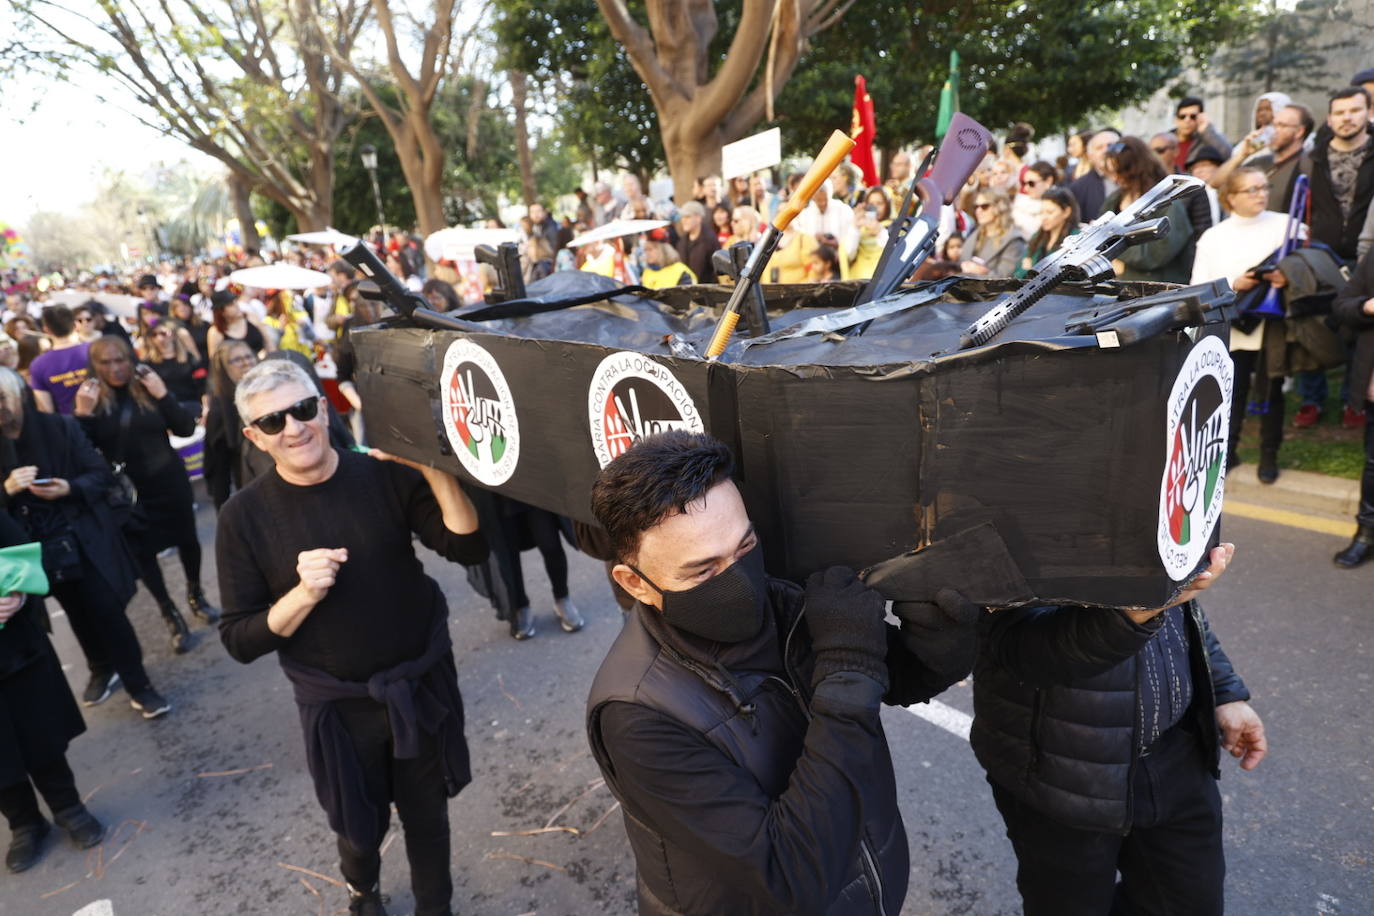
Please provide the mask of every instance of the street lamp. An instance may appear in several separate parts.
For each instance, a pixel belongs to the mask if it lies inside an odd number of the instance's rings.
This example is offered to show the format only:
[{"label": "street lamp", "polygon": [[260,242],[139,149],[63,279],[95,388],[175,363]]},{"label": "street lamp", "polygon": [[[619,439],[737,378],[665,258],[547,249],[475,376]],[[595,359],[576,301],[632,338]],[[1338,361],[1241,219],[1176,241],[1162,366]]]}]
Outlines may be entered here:
[{"label": "street lamp", "polygon": [[376,172],[378,163],[376,146],[368,144],[361,147],[360,156],[363,167],[369,172],[377,211],[379,228],[385,233],[385,220],[379,186]]}]

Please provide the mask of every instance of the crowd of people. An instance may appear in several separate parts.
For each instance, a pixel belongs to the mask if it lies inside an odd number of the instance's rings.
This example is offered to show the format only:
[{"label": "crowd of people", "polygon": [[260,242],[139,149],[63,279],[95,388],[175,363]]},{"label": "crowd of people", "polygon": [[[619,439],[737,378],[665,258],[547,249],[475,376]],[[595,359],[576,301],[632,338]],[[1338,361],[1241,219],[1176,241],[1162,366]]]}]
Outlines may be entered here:
[{"label": "crowd of people", "polygon": [[[164,717],[172,706],[154,685],[126,610],[141,580],[159,610],[175,653],[195,648],[191,624],[216,625],[232,658],[245,663],[276,651],[301,707],[310,772],[337,839],[353,913],[382,913],[379,848],[393,802],[404,824],[418,912],[447,914],[452,891],[446,801],[471,779],[443,593],[418,564],[411,534],[445,558],[486,572],[473,577],[517,641],[538,632],[519,555],[537,547],[552,585],[552,614],[567,634],[586,624],[569,595],[564,519],[367,447],[351,334],[383,315],[355,268],[322,248],[300,247],[278,259],[328,275],[315,290],[261,289],[234,283],[229,259],[161,266],[137,277],[79,276],[61,285],[9,283],[0,338],[0,547],[39,541],[44,570],[87,663],[80,704],[97,707],[121,687],[144,719]],[[626,811],[645,912],[809,911],[819,899],[897,911],[910,867],[877,706],[926,700],[977,667],[975,746],[1016,851],[1027,912],[1106,912],[1117,893],[1146,906],[1185,892],[1221,912],[1220,802],[1211,775],[1220,747],[1254,767],[1266,752],[1262,725],[1193,598],[1227,567],[1228,545],[1181,603],[1140,613],[1045,607],[982,616],[956,593],[908,611],[934,641],[917,645],[883,623],[882,602],[847,570],[827,570],[801,588],[768,578],[721,442],[678,432],[646,439],[607,466],[590,495],[627,625],[592,689],[589,735],[596,760]],[[937,254],[916,277],[1022,277],[1104,211],[1120,211],[1170,174],[1190,173],[1209,190],[1170,207],[1167,236],[1124,251],[1113,264],[1119,279],[1190,284],[1224,279],[1238,294],[1230,467],[1246,407],[1261,416],[1260,481],[1277,479],[1286,378],[1303,397],[1295,425],[1320,421],[1328,370],[1343,366],[1343,426],[1364,429],[1367,456],[1356,537],[1335,562],[1353,567],[1374,556],[1374,139],[1371,70],[1330,95],[1324,124],[1280,91],[1256,99],[1251,130],[1233,147],[1207,119],[1202,99],[1180,99],[1173,128],[1143,139],[1108,129],[1077,133],[1056,162],[1031,156],[1033,129],[1018,123],[942,216]],[[636,177],[594,185],[561,220],[538,202],[520,219],[522,280],[533,284],[559,270],[583,269],[654,289],[718,281],[716,251],[754,242],[801,180],[798,172],[773,185],[770,176],[700,177],[693,201],[652,201]],[[0,595],[0,807],[12,828],[7,867],[20,872],[39,860],[51,819],[81,847],[99,843],[104,829],[82,802],[65,750],[85,724],[49,641],[42,598]],[[894,155],[885,183],[866,188],[842,165],[784,232],[763,276],[767,283],[822,283],[871,277],[922,153]],[[494,282],[487,265],[426,262],[419,239],[400,231],[371,239],[393,273],[440,312],[460,310]],[[176,443],[198,443],[208,496],[220,516],[215,545],[223,614],[206,593],[188,457]],[[1073,715],[1095,734],[1111,732],[1110,755],[1061,779],[1023,778],[1037,739],[1076,761]],[[1171,802],[1214,823],[1186,837],[1168,811],[1131,809],[1132,791],[1167,776],[1179,788]],[[1026,739],[1026,715],[1045,698],[1063,704],[1063,728]],[[662,226],[577,245],[578,236],[620,220],[657,220]],[[1103,725],[1083,696],[1113,691],[1134,696]],[[1161,878],[1154,848],[1186,841],[1192,858]],[[173,597],[159,561],[175,552],[185,579],[184,603]],[[381,601],[414,609],[401,625],[368,612]],[[1311,242],[1281,261],[1274,256],[1291,232]],[[1290,220],[1293,195],[1308,184],[1308,205]],[[805,604],[808,638],[790,643]]]}]

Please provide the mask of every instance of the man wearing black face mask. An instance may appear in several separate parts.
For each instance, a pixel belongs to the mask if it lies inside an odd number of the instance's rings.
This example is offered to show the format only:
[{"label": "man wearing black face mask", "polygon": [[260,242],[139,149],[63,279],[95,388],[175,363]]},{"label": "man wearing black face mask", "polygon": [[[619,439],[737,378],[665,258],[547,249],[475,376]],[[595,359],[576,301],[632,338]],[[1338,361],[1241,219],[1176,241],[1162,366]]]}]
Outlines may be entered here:
[{"label": "man wearing black face mask", "polygon": [[[619,560],[611,576],[638,601],[593,683],[588,706],[588,738],[607,783],[624,808],[626,829],[636,856],[641,914],[899,913],[905,895],[909,865],[905,832],[898,812],[892,763],[879,717],[881,702],[907,704],[929,699],[958,677],[941,674],[905,649],[896,629],[884,623],[884,600],[843,567],[812,575],[805,590],[765,575],[760,544],[731,475],[733,459],[724,445],[704,435],[676,431],[647,437],[603,469],[593,488],[592,507]],[[941,592],[941,609],[971,625],[967,603],[949,591]]]}]

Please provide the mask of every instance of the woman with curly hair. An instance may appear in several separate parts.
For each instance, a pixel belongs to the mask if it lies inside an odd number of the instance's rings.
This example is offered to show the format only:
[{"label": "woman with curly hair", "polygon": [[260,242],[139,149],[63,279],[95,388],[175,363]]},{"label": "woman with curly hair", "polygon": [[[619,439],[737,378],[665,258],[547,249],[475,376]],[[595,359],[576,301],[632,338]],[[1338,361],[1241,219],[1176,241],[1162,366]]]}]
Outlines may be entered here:
[{"label": "woman with curly hair", "polygon": [[[1124,280],[1151,281],[1185,284],[1189,282],[1195,251],[1195,232],[1187,204],[1180,200],[1174,200],[1166,212],[1169,223],[1169,233],[1161,239],[1126,248],[1113,262],[1118,278]],[[1104,200],[1103,211],[1121,212],[1167,176],[1164,166],[1143,139],[1128,136],[1108,147],[1106,157],[1107,177],[1119,187]]]}]

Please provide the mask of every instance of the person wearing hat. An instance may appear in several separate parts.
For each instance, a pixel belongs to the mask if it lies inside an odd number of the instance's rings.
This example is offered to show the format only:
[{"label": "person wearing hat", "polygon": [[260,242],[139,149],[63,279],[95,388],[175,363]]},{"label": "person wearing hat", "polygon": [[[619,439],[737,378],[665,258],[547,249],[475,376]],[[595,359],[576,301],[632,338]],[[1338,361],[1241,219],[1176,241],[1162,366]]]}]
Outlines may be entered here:
[{"label": "person wearing hat", "polygon": [[1210,181],[1220,167],[1229,157],[1220,150],[1209,145],[1204,145],[1195,151],[1188,166],[1188,173],[1206,183],[1205,194],[1194,194],[1188,200],[1190,217],[1198,234],[1221,222],[1223,214],[1216,189],[1210,185]]},{"label": "person wearing hat", "polygon": [[670,244],[667,229],[659,228],[646,233],[643,246],[646,267],[641,276],[641,284],[651,289],[660,289],[673,286],[686,285],[693,285],[697,283],[697,276],[686,264],[682,263],[678,250]]}]

